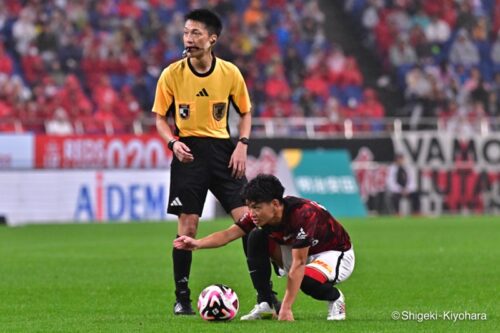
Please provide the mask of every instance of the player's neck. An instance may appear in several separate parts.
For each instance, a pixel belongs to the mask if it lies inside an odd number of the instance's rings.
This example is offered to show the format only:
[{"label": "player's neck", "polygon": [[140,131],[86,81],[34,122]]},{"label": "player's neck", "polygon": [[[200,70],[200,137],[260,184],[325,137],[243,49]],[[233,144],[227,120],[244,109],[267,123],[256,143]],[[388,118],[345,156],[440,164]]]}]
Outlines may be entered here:
[{"label": "player's neck", "polygon": [[189,58],[189,60],[192,66],[196,71],[197,72],[201,74],[207,73],[211,68],[214,55],[213,56],[212,52],[208,52],[199,58]]}]

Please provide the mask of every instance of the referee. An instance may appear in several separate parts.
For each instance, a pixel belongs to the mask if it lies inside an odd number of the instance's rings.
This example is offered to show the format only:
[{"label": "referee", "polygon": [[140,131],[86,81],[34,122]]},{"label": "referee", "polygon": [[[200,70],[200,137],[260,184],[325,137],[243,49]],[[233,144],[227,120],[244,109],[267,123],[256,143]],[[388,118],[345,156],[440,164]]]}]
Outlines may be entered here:
[{"label": "referee", "polygon": [[[198,9],[186,14],[183,38],[185,49],[183,59],[173,63],[163,70],[158,80],[153,110],[156,114],[156,126],[159,133],[168,144],[174,155],[171,166],[170,191],[168,205],[168,213],[178,215],[178,237],[184,235],[195,237],[208,189],[212,192],[232,218],[237,221],[248,211],[239,193],[247,181],[245,175],[248,142],[251,129],[251,105],[247,88],[239,69],[231,63],[216,57],[212,51],[222,30],[221,20],[216,14],[206,9]],[[172,253],[176,301],[174,305],[174,315],[193,315],[188,284],[193,252],[174,248]],[[240,115],[239,130],[240,137],[236,145],[231,141],[228,126],[228,114],[230,102]],[[175,126],[175,134],[171,131],[166,118],[169,114],[173,115]]]}]

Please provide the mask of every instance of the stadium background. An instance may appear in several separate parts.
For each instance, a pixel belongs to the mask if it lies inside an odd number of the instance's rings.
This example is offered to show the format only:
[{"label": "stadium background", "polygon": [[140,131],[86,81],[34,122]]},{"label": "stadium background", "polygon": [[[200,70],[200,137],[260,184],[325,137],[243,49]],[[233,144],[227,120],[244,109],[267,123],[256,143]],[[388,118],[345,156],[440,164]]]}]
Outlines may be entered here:
[{"label": "stadium background", "polygon": [[[368,218],[346,222],[362,240],[372,229],[363,223],[389,225],[404,237],[405,222],[412,228],[426,227],[426,232],[455,230],[459,234],[446,253],[458,252],[465,239],[478,245],[498,227],[500,197],[500,0],[351,0],[341,1],[227,0],[187,1],[158,0],[0,1],[0,221],[11,225],[84,222],[145,221],[173,219],[164,215],[171,154],[155,132],[151,109],[157,78],[163,68],[182,54],[183,12],[205,5],[221,13],[225,28],[215,50],[217,56],[234,62],[241,69],[252,97],[254,122],[248,169],[248,177],[267,171],[286,178],[289,187],[299,187],[296,177],[296,153],[348,151],[352,178]],[[386,174],[395,152],[402,152],[417,178],[423,217],[394,219],[383,217],[394,213],[388,203]],[[33,231],[34,251],[48,240],[41,229],[1,230],[3,256],[11,269],[24,260],[12,254],[29,243],[16,243],[24,232]],[[317,165],[309,165],[310,186],[325,194],[342,195],[335,181],[338,165]],[[492,248],[478,247],[483,256],[483,276],[499,280],[489,260],[499,250],[497,245]],[[221,216],[220,209],[212,198],[207,205],[206,220]],[[15,287],[6,279],[1,289],[4,300]],[[482,231],[469,237],[469,223],[476,221]],[[64,238],[69,226],[62,226],[53,236]],[[485,282],[481,295],[498,289]],[[25,272],[12,269],[12,282]],[[454,226],[454,217],[472,216]],[[105,229],[87,229],[95,233],[96,238]],[[491,215],[486,225],[480,215]],[[6,302],[3,308],[16,313]],[[417,247],[429,245],[416,241]]]}]

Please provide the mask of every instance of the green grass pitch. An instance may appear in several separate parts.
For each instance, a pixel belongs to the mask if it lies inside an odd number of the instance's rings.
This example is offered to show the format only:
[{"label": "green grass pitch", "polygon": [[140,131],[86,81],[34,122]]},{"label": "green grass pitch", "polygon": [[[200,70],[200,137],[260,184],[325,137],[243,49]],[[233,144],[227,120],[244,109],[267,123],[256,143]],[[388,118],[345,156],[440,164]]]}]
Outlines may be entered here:
[{"label": "green grass pitch", "polygon": [[[499,313],[500,248],[499,241],[500,217],[380,218],[343,220],[352,238],[356,254],[356,267],[352,277],[339,286],[346,296],[347,320],[343,322],[326,322],[326,304],[301,295],[294,306],[295,323],[273,321],[243,322],[238,319],[225,323],[206,323],[198,316],[174,317],[172,313],[173,298],[171,256],[171,244],[176,232],[176,223],[87,224],[30,226],[16,228],[0,227],[0,332],[246,332],[299,332],[303,333],[326,332],[500,332]],[[205,286],[214,283],[224,283],[236,290],[240,300],[240,315],[249,311],[254,306],[255,298],[239,240],[223,248],[194,252],[191,283],[194,299]],[[393,312],[441,314],[445,311],[456,313],[486,313],[486,320],[397,320],[390,319]],[[224,228],[231,223],[228,219],[212,222],[201,222],[199,236]],[[276,289],[282,298],[286,280],[273,277]]]}]

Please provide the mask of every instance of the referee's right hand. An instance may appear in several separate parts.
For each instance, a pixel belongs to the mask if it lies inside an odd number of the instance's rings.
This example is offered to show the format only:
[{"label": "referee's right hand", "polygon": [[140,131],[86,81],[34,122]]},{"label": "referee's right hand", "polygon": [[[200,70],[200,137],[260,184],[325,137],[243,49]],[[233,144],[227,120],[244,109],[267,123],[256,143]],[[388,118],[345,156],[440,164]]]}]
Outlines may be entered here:
[{"label": "referee's right hand", "polygon": [[193,161],[194,160],[194,156],[193,156],[189,147],[182,142],[178,141],[176,141],[173,146],[173,151],[178,160],[183,163],[189,163]]}]

